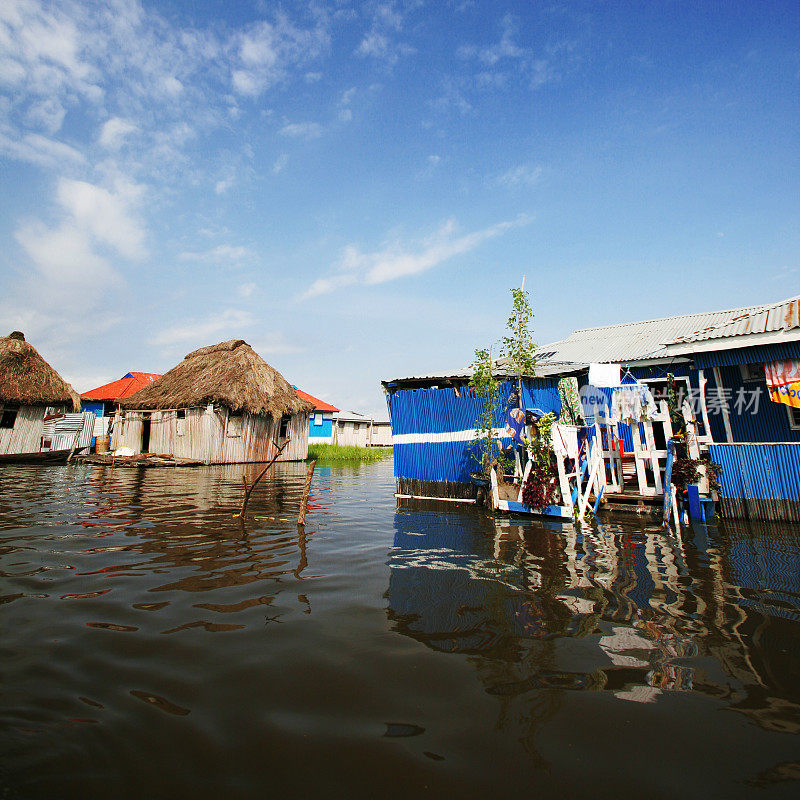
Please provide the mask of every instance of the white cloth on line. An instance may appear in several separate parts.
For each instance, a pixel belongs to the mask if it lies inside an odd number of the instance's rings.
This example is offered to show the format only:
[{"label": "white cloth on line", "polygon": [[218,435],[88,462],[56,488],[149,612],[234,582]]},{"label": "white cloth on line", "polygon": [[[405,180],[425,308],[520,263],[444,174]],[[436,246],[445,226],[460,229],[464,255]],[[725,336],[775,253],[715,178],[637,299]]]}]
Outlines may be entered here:
[{"label": "white cloth on line", "polygon": [[599,388],[616,387],[620,385],[620,364],[594,363],[589,365],[588,383],[593,386]]},{"label": "white cloth on line", "polygon": [[552,427],[552,432],[551,437],[554,450],[562,456],[566,456],[577,463],[579,453],[578,436],[578,426],[555,423]]}]

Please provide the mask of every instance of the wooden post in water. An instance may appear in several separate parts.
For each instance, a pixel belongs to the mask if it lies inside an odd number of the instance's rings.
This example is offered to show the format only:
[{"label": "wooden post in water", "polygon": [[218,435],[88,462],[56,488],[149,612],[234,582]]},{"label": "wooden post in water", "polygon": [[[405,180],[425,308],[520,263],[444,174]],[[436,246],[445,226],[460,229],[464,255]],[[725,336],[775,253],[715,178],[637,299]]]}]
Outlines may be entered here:
[{"label": "wooden post in water", "polygon": [[298,519],[298,526],[303,526],[304,524],[307,507],[308,497],[310,492],[311,482],[315,468],[316,460],[312,460],[309,465],[304,486],[299,516]]},{"label": "wooden post in water", "polygon": [[250,495],[257,484],[277,459],[288,444],[291,439],[287,438],[283,445],[281,445],[266,466],[253,482],[248,489],[247,485],[246,476],[243,474],[243,480],[245,491],[239,516],[241,524],[244,524],[244,517],[249,500]]}]

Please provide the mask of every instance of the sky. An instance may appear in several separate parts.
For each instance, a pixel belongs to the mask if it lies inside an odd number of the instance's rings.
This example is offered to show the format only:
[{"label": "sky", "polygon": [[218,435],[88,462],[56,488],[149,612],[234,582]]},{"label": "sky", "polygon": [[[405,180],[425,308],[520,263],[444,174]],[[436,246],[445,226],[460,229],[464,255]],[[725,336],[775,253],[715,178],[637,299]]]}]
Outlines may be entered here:
[{"label": "sky", "polygon": [[257,1],[3,0],[0,4],[0,335],[16,329],[80,392],[134,371],[164,372],[197,347],[241,337],[293,384],[341,408],[388,418],[380,380],[467,366],[475,350],[501,339],[511,306],[510,290],[524,280],[535,312],[534,339],[544,345],[579,328],[780,300],[800,291],[800,3],[772,2],[551,2],[487,0],[379,0]]}]

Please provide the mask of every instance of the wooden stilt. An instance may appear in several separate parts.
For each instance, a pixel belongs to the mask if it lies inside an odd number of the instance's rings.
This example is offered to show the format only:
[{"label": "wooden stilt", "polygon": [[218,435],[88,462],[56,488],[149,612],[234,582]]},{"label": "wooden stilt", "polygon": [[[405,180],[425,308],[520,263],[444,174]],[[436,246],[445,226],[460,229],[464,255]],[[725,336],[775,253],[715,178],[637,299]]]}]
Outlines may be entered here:
[{"label": "wooden stilt", "polygon": [[308,498],[310,491],[311,484],[314,471],[315,470],[316,460],[312,460],[309,465],[305,481],[298,520],[298,526],[303,526],[304,524],[306,514]]}]

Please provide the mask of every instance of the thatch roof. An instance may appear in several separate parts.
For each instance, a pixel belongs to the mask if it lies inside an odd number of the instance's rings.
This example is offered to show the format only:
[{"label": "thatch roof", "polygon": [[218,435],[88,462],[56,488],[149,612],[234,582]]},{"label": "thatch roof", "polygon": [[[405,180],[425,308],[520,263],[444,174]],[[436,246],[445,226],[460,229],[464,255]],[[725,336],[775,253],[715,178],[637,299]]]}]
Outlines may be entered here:
[{"label": "thatch roof", "polygon": [[215,345],[201,348],[187,355],[183,361],[152,383],[132,395],[119,401],[122,407],[130,409],[163,409],[200,407],[212,402],[220,403],[235,411],[243,411],[278,418],[285,414],[309,413],[314,409],[311,404],[299,398],[296,392],[283,376],[267,363],[244,340],[231,340]]},{"label": "thatch roof", "polygon": [[37,405],[66,406],[75,411],[79,410],[80,403],[79,396],[41,356],[34,347],[25,341],[24,333],[14,331],[8,336],[0,338],[0,402],[11,402],[23,405]]}]

